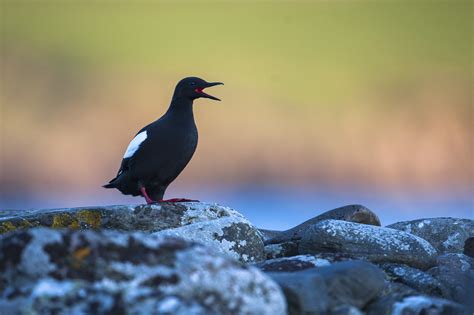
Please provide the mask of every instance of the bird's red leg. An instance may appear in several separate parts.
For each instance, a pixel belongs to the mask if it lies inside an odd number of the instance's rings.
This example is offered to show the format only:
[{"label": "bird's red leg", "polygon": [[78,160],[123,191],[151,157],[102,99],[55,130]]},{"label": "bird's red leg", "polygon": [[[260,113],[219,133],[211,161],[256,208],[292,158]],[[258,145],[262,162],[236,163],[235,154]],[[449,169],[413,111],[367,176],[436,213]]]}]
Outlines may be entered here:
[{"label": "bird's red leg", "polygon": [[183,198],[172,198],[174,199],[158,200],[158,202],[199,202],[199,200],[195,200]]},{"label": "bird's red leg", "polygon": [[140,189],[141,192],[143,197],[144,197],[147,203],[147,204],[151,204],[155,203],[148,195],[144,186],[141,186]]}]

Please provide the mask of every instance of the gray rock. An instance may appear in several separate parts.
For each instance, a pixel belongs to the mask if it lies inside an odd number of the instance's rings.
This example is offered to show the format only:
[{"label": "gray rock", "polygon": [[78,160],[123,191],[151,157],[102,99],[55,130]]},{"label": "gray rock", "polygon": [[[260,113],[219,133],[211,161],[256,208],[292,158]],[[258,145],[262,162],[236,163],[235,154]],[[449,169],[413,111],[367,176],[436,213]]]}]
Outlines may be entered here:
[{"label": "gray rock", "polygon": [[0,233],[5,233],[14,230],[42,226],[54,228],[87,229],[111,229],[127,231],[139,231],[154,232],[184,226],[195,223],[214,220],[225,217],[235,217],[244,218],[241,214],[231,208],[209,203],[191,202],[184,203],[165,203],[146,205],[129,206],[125,205],[111,206],[32,210],[0,210]]},{"label": "gray rock", "polygon": [[45,228],[35,228],[8,233],[0,239],[0,309],[6,314],[27,313],[56,314],[77,314],[81,313],[100,314],[106,313],[153,314],[285,314],[286,308],[284,298],[279,287],[270,279],[256,268],[245,265],[204,245],[177,238],[152,235],[138,232],[132,233],[105,230],[101,231],[58,230]]},{"label": "gray rock", "polygon": [[387,227],[407,232],[418,236],[428,241],[437,249],[440,254],[447,253],[462,253],[464,248],[464,244],[467,238],[474,237],[474,220],[451,218],[429,218],[427,219],[421,219],[417,220],[400,222],[392,224]]},{"label": "gray rock", "polygon": [[448,293],[445,297],[461,303],[468,304],[470,302],[469,294],[472,294],[474,287],[474,259],[463,254],[455,254],[451,253],[442,255],[437,258],[437,266],[428,270],[428,273],[440,281],[448,289]]},{"label": "gray rock", "polygon": [[464,244],[464,248],[463,253],[466,255],[474,258],[474,237],[471,237],[467,238]]},{"label": "gray rock", "polygon": [[262,261],[265,257],[263,243],[260,233],[238,212],[230,208],[208,203],[189,202],[185,203],[165,203],[148,205],[130,206],[89,207],[64,209],[26,211],[4,211],[0,213],[0,232],[5,232],[38,226],[44,226],[56,228],[83,229],[112,229],[126,231],[141,231],[158,233],[163,230],[162,234],[179,236],[188,239],[202,242],[245,262]]},{"label": "gray rock", "polygon": [[307,228],[321,221],[330,219],[347,221],[372,225],[381,226],[380,221],[376,214],[367,208],[361,205],[349,205],[341,207],[323,213],[311,219],[306,221],[299,225],[288,230],[284,231],[260,230],[264,236],[265,244],[272,244],[298,240],[302,237]]},{"label": "gray rock", "polygon": [[423,315],[427,314],[432,315],[451,315],[459,315],[468,314],[466,308],[459,304],[452,302],[448,300],[424,296],[411,296],[405,298],[401,301],[394,304],[392,308],[391,314],[396,315]]},{"label": "gray rock", "polygon": [[325,259],[319,259],[312,255],[298,255],[298,256],[278,258],[269,260],[254,265],[263,271],[268,272],[287,272],[298,271],[317,267],[328,266],[332,263]]},{"label": "gray rock", "polygon": [[385,288],[377,298],[372,301],[363,309],[367,314],[372,315],[391,315],[394,304],[402,300],[407,297],[419,295],[415,290],[403,284],[394,282],[387,282]]},{"label": "gray rock", "polygon": [[313,272],[308,273],[306,269],[305,271],[286,273],[285,272],[269,273],[269,274],[281,287],[285,296],[289,315],[298,315],[302,314],[309,315],[322,315],[327,314],[329,299],[328,292],[325,281],[320,274]]},{"label": "gray rock", "polygon": [[264,246],[264,250],[266,258],[267,259],[272,259],[284,257],[289,257],[298,255],[299,251],[298,253],[299,242],[295,241],[288,241],[283,243],[275,244],[269,244]]},{"label": "gray rock", "polygon": [[399,282],[404,284],[416,290],[416,291],[427,295],[434,296],[449,298],[448,289],[437,279],[428,273],[402,264],[385,263],[380,265],[380,266],[387,274],[390,278],[391,281]]},{"label": "gray rock", "polygon": [[356,307],[348,305],[340,305],[342,306],[338,306],[329,312],[329,315],[363,315],[364,313]]},{"label": "gray rock", "polygon": [[382,291],[385,285],[384,278],[384,273],[377,267],[367,262],[359,261],[337,263],[329,266],[307,269],[302,271],[290,272],[272,272],[268,274],[282,287],[286,297],[290,314],[326,314],[335,310],[343,305],[348,305],[357,308],[362,308]]},{"label": "gray rock", "polygon": [[450,315],[467,314],[467,308],[460,304],[444,299],[443,299],[421,295],[413,289],[403,284],[394,282],[394,283],[389,282],[379,297],[378,297],[363,309],[368,315],[392,315],[396,314],[401,315],[408,315],[417,314],[415,315],[437,314]]},{"label": "gray rock", "polygon": [[153,233],[157,235],[180,237],[189,240],[196,241],[202,243],[243,262],[258,262],[264,260],[265,258],[263,241],[257,229],[252,226],[250,222],[243,218],[237,217],[226,217],[208,221],[198,222],[177,228],[169,229]]},{"label": "gray rock", "polygon": [[326,220],[313,225],[307,229],[300,242],[299,250],[301,254],[308,254],[324,252],[338,252],[350,255],[361,255],[373,262],[388,262],[401,263],[421,269],[425,270],[435,265],[437,252],[428,242],[423,239],[405,232],[392,229],[350,222],[334,220]]},{"label": "gray rock", "polygon": [[332,309],[341,305],[351,305],[362,309],[366,304],[382,292],[385,286],[385,274],[377,267],[370,263],[362,261],[348,261],[333,264],[332,266],[318,268],[315,270],[322,275],[326,283],[330,300],[329,307]]}]

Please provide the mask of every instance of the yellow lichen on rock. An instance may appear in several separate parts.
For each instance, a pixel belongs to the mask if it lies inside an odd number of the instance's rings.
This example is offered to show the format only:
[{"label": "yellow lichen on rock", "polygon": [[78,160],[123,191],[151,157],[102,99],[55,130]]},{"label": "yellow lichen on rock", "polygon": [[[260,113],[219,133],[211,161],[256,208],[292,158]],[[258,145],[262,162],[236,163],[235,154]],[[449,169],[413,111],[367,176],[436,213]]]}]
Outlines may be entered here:
[{"label": "yellow lichen on rock", "polygon": [[0,226],[0,234],[3,234],[17,229],[17,226],[16,226],[12,223],[8,221],[3,223]]},{"label": "yellow lichen on rock", "polygon": [[80,226],[78,220],[72,216],[66,213],[62,213],[53,216],[53,221],[51,227],[54,228],[65,228],[78,229]]},{"label": "yellow lichen on rock", "polygon": [[99,212],[90,210],[82,210],[77,212],[77,217],[81,223],[86,223],[90,228],[95,229],[99,229],[101,225],[101,215]]},{"label": "yellow lichen on rock", "polygon": [[85,247],[77,249],[74,253],[74,258],[79,261],[82,260],[88,256],[89,256],[91,251],[90,248],[86,247]]}]

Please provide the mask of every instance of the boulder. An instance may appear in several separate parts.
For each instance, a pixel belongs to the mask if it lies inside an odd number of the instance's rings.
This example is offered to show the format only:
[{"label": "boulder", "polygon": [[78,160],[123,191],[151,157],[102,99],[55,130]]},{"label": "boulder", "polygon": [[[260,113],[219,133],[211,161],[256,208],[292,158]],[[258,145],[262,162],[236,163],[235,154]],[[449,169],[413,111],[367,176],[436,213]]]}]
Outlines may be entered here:
[{"label": "boulder", "polygon": [[463,253],[466,239],[470,237],[474,237],[474,220],[451,218],[448,217],[444,218],[432,218],[409,221],[398,222],[387,226],[389,228],[400,230],[416,235],[426,240],[437,249],[440,254],[447,253]]},{"label": "boulder", "polygon": [[409,233],[392,229],[344,221],[334,220],[325,220],[311,226],[307,229],[300,242],[299,252],[302,254],[308,254],[324,252],[333,252],[342,253],[348,255],[361,255],[373,262],[385,262],[402,263],[423,270],[425,270],[435,265],[437,253],[435,249],[425,240]]},{"label": "boulder", "polygon": [[436,298],[425,296],[410,296],[405,298],[401,301],[394,304],[392,308],[391,314],[396,315],[426,315],[424,314],[435,315],[453,314],[460,315],[468,315],[467,309],[461,305],[448,300]]},{"label": "boulder", "polygon": [[380,221],[376,214],[367,208],[361,205],[348,205],[327,211],[288,230],[284,231],[260,230],[264,236],[265,244],[272,244],[298,240],[302,237],[307,228],[321,221],[330,219],[347,221],[378,226],[381,226]]},{"label": "boulder", "polygon": [[457,254],[451,253],[442,255],[437,258],[437,266],[433,267],[427,272],[441,282],[447,289],[448,293],[445,297],[461,303],[466,303],[470,302],[469,295],[472,294],[474,287],[474,259],[463,254]]},{"label": "boulder", "polygon": [[210,203],[187,202],[183,203],[161,203],[157,204],[129,206],[125,205],[94,207],[86,207],[34,210],[0,210],[0,233],[5,233],[14,230],[42,226],[54,228],[87,229],[111,229],[129,231],[139,231],[154,232],[166,229],[179,227],[195,223],[226,217],[243,217],[240,213],[230,208]]},{"label": "boulder", "polygon": [[246,262],[258,262],[265,259],[264,247],[262,238],[257,229],[252,226],[250,222],[243,218],[239,217],[226,217],[213,220],[199,222],[176,228],[168,229],[153,233],[157,235],[181,237],[182,238],[202,243],[234,258]]},{"label": "boulder", "polygon": [[422,295],[403,284],[399,283],[387,283],[386,287],[383,291],[381,295],[364,308],[365,313],[369,315],[427,315],[425,314],[434,315],[467,315],[468,313],[467,308],[460,304],[444,299]]},{"label": "boulder", "polygon": [[386,273],[389,277],[391,281],[402,283],[416,290],[416,291],[427,295],[434,296],[449,298],[448,290],[443,283],[428,273],[402,264],[385,263],[380,265],[380,266]]},{"label": "boulder", "polygon": [[474,237],[471,237],[467,238],[464,244],[464,249],[463,253],[468,256],[474,258]]},{"label": "boulder", "polygon": [[172,237],[153,235],[137,232],[62,230],[46,228],[35,228],[8,233],[0,239],[0,308],[5,314],[28,313],[95,314],[100,313],[121,314],[125,313],[176,314],[286,314],[285,301],[280,288],[268,277],[256,268],[245,265],[202,244]]},{"label": "boulder", "polygon": [[333,265],[293,272],[270,272],[269,275],[282,287],[286,297],[290,314],[327,314],[332,312],[336,312],[338,308],[344,305],[351,306],[355,308],[362,308],[382,291],[385,285],[384,278],[384,273],[378,268],[370,263],[361,261],[347,261],[333,264]]},{"label": "boulder", "polygon": [[263,260],[265,256],[262,237],[258,230],[238,212],[230,208],[211,203],[187,202],[185,203],[166,203],[132,206],[112,206],[72,208],[47,210],[5,211],[0,212],[0,233],[39,226],[43,226],[55,228],[83,229],[110,229],[126,231],[141,231],[153,233],[164,231],[163,234],[180,236],[190,240],[200,241],[245,262],[253,262]]}]

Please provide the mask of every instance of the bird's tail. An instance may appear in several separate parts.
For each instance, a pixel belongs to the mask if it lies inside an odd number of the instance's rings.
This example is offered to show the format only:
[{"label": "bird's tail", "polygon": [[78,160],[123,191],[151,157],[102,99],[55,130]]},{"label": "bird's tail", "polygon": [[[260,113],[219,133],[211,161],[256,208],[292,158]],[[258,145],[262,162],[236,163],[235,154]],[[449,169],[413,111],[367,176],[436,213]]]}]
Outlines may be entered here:
[{"label": "bird's tail", "polygon": [[117,177],[109,181],[110,182],[106,184],[101,187],[108,188],[115,188],[117,187],[116,184]]},{"label": "bird's tail", "polygon": [[104,185],[101,187],[108,188],[115,188],[115,185],[113,183],[109,183]]}]

